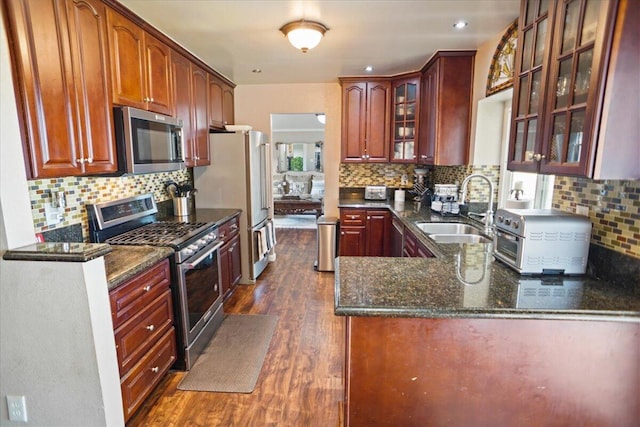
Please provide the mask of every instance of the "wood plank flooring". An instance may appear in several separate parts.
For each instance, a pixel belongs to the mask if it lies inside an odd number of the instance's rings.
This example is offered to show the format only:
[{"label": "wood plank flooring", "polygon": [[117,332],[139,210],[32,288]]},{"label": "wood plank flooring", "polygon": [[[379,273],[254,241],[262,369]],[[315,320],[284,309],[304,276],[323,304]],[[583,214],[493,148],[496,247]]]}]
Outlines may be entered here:
[{"label": "wood plank flooring", "polygon": [[280,317],[255,390],[250,394],[198,392],[177,390],[177,386],[185,372],[170,372],[127,425],[132,426],[278,426],[286,427],[307,426],[342,426],[344,339],[345,318],[333,315],[334,293],[334,274],[329,272],[318,273],[313,268],[316,252],[316,231],[301,229],[277,229],[277,260],[264,271],[255,285],[239,285],[234,294],[225,302],[224,313],[272,314]]}]

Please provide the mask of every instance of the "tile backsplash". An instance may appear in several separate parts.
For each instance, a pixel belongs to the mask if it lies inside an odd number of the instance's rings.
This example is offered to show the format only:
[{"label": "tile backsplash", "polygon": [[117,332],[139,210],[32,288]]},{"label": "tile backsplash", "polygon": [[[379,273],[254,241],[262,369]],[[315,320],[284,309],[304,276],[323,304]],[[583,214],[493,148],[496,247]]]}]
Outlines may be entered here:
[{"label": "tile backsplash", "polygon": [[[191,180],[189,170],[185,169],[180,171],[113,177],[68,177],[32,180],[28,182],[34,227],[37,233],[61,228],[76,224],[81,224],[83,240],[88,242],[88,225],[85,204],[101,202],[148,193],[153,193],[156,203],[171,198],[164,190],[165,182],[174,181],[180,183]],[[45,213],[45,204],[51,202],[51,191],[65,191],[67,203],[64,213],[63,220],[59,223],[51,226],[47,225]]]},{"label": "tile backsplash", "polygon": [[591,241],[593,243],[636,258],[640,258],[640,180],[595,180],[574,177],[556,176],[552,203],[552,207],[575,213],[577,205],[587,206],[589,210],[589,217],[593,225]]}]

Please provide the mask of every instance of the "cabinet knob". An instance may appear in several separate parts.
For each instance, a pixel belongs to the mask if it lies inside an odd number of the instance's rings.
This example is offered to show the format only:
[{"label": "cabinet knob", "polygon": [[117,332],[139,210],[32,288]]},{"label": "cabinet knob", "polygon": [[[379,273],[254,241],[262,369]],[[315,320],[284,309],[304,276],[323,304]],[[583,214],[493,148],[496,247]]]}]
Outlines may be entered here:
[{"label": "cabinet knob", "polygon": [[151,332],[154,331],[155,327],[152,323],[151,325],[146,326],[146,329]]},{"label": "cabinet knob", "polygon": [[367,220],[370,220],[372,218],[369,216],[367,216]]},{"label": "cabinet knob", "polygon": [[346,233],[342,232],[341,231],[341,235],[344,235]]},{"label": "cabinet knob", "polygon": [[143,286],[143,290],[146,292],[147,292],[152,288],[150,287],[152,286],[148,285],[144,287]]},{"label": "cabinet knob", "polygon": [[87,163],[92,164],[93,162],[93,158],[90,157],[86,159]]},{"label": "cabinet knob", "polygon": [[159,372],[159,368],[160,367],[156,366],[152,368],[151,367],[151,371],[154,373],[158,373]]},{"label": "cabinet knob", "polygon": [[361,157],[362,159],[366,159],[366,155],[363,154]]},{"label": "cabinet knob", "polygon": [[77,158],[76,161],[81,164],[84,164],[85,160],[86,159],[81,158]]},{"label": "cabinet knob", "polygon": [[154,98],[150,98],[150,102],[154,102]]},{"label": "cabinet knob", "polygon": [[546,156],[540,153],[530,154],[529,160],[540,161],[546,158]]}]

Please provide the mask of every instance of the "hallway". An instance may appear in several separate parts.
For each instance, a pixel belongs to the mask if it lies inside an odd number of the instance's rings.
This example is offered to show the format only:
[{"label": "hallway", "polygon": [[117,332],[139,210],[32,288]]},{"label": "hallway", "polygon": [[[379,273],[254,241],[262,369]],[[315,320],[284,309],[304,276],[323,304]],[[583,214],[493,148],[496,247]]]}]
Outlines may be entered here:
[{"label": "hallway", "polygon": [[344,318],[333,315],[334,293],[334,274],[314,272],[313,265],[316,255],[316,231],[308,229],[278,229],[277,261],[269,265],[255,285],[240,285],[224,305],[225,313],[270,314],[280,317],[255,390],[250,394],[196,392],[176,390],[184,372],[170,372],[127,425],[129,426],[267,426],[295,427],[300,426],[341,426],[341,409],[343,397]]}]

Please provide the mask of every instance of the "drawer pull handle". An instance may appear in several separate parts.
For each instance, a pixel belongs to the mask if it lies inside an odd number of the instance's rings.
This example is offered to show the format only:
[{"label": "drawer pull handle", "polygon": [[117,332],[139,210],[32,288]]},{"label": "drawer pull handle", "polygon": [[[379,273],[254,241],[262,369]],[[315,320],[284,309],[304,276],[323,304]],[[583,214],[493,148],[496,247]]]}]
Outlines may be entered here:
[{"label": "drawer pull handle", "polygon": [[155,327],[153,324],[151,325],[146,326],[146,329],[150,331],[150,332],[154,331]]},{"label": "drawer pull handle", "polygon": [[235,230],[238,229],[238,225],[237,224],[233,224],[232,223],[231,228]]},{"label": "drawer pull handle", "polygon": [[152,286],[148,285],[144,287],[143,286],[143,290],[146,292],[150,291],[151,287]]},{"label": "drawer pull handle", "polygon": [[156,366],[152,368],[151,367],[151,371],[154,373],[158,373],[159,372],[159,368],[160,367]]}]

